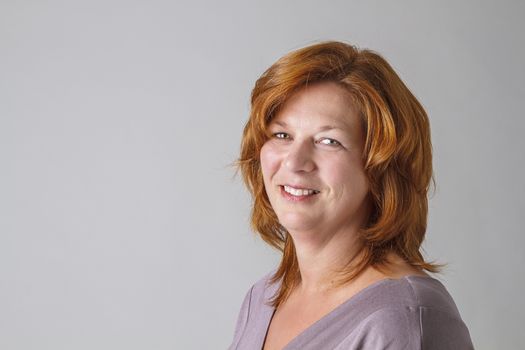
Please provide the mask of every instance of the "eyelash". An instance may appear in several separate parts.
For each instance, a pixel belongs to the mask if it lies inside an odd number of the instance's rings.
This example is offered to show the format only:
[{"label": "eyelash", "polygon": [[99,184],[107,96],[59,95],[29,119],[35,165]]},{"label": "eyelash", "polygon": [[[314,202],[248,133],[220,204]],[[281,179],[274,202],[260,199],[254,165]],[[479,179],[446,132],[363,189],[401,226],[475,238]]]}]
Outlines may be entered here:
[{"label": "eyelash", "polygon": [[[335,142],[331,144],[327,144],[325,145],[332,146],[342,146],[342,145],[339,141],[332,139],[328,138],[324,138],[321,140],[328,140],[333,142]],[[282,137],[277,136],[280,135],[285,135],[289,136],[287,133],[283,132],[278,132],[273,134],[272,135],[272,136],[278,139],[286,139]]]}]

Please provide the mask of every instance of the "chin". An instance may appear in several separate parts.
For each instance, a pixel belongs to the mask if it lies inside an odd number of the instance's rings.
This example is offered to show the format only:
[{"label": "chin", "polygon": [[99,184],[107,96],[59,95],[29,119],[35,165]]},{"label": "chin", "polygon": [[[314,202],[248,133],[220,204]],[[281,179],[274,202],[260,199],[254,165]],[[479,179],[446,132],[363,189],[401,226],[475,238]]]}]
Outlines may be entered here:
[{"label": "chin", "polygon": [[304,215],[300,215],[293,213],[295,214],[287,214],[279,217],[279,221],[283,227],[285,227],[287,231],[308,231],[314,229],[318,225],[319,221],[311,217],[305,217]]}]

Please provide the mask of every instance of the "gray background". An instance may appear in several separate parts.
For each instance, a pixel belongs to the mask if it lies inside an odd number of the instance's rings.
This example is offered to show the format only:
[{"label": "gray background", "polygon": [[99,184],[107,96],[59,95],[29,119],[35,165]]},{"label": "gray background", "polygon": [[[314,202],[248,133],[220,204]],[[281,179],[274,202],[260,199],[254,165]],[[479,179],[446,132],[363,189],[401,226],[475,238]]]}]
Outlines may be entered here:
[{"label": "gray background", "polygon": [[457,302],[477,349],[514,349],[525,348],[523,291],[525,287],[523,213],[525,192],[524,144],[524,6],[522,1],[257,1],[0,1],[0,349],[224,349],[229,344],[240,304],[249,286],[278,263],[278,256],[248,229],[250,199],[228,164],[235,160],[249,108],[249,93],[258,75],[284,53],[319,40],[342,40],[379,51],[388,59],[429,112],[432,126],[437,190],[431,201],[426,257],[450,264],[441,278]]}]

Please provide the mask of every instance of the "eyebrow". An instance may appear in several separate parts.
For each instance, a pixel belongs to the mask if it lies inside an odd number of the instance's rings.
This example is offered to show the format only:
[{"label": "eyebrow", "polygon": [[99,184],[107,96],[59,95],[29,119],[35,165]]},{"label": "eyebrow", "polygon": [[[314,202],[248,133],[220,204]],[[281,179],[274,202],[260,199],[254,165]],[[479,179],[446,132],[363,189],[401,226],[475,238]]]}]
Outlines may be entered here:
[{"label": "eyebrow", "polygon": [[[325,131],[334,129],[338,129],[343,131],[347,131],[345,128],[333,125],[324,125],[320,127],[319,126],[319,131]],[[273,123],[283,127],[288,127],[288,125],[286,122],[280,121],[273,121]]]}]

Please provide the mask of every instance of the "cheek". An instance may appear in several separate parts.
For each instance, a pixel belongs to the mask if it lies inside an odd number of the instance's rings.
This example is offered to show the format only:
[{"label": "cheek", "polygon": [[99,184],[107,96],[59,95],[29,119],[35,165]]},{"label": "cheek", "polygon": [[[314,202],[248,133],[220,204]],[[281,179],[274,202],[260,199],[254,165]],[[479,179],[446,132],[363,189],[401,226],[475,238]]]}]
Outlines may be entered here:
[{"label": "cheek", "polygon": [[[335,162],[324,168],[331,171],[325,171],[325,178],[335,190],[340,189],[346,193],[346,194],[351,193],[360,197],[366,195],[369,189],[367,176],[362,165],[359,161],[344,159],[346,160]],[[339,194],[343,195],[345,194],[341,193]]]},{"label": "cheek", "polygon": [[278,152],[272,147],[270,143],[266,143],[261,149],[260,154],[261,169],[263,174],[263,176],[265,183],[272,177],[274,173],[278,170],[280,162],[280,158]]}]

